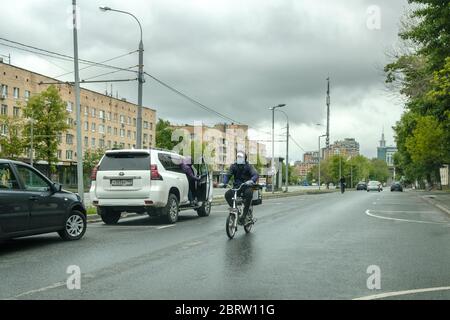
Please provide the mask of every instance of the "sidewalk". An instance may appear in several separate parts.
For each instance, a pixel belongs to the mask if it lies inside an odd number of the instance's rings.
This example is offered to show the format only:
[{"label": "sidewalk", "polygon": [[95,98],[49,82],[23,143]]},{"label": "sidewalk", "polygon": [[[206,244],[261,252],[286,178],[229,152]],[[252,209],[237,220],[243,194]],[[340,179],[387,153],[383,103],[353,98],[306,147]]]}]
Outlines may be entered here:
[{"label": "sidewalk", "polygon": [[[263,204],[264,200],[281,198],[292,197],[303,195],[311,195],[324,194],[336,192],[339,190],[329,189],[331,190],[313,190],[289,191],[288,193],[280,192],[276,192],[273,194],[270,192],[263,192]],[[223,195],[217,195],[213,197],[212,206],[216,206],[225,205],[226,203]],[[102,221],[100,215],[94,214],[96,215],[88,215],[88,223],[100,222]],[[122,217],[128,217],[143,216],[137,214],[131,213],[127,213],[122,215]]]},{"label": "sidewalk", "polygon": [[450,192],[446,191],[417,191],[424,194],[420,195],[420,197],[425,201],[429,203],[444,212],[450,215]]}]

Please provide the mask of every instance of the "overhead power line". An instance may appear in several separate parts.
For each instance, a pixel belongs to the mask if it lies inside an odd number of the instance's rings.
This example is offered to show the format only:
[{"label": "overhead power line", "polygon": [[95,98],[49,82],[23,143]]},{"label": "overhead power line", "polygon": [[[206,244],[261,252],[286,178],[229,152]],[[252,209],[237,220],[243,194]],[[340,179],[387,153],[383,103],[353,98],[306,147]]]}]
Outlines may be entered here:
[{"label": "overhead power line", "polygon": [[[28,45],[18,42],[10,40],[0,37],[0,40],[10,43],[14,44],[17,46],[9,45],[4,43],[0,43],[0,45],[32,53],[66,61],[73,62],[74,58],[71,56],[54,52],[49,50],[44,49]],[[133,71],[114,66],[83,59],[79,59],[79,62],[86,65],[95,66],[99,67],[112,69],[126,71],[136,73]],[[18,45],[22,47],[18,47]]]}]

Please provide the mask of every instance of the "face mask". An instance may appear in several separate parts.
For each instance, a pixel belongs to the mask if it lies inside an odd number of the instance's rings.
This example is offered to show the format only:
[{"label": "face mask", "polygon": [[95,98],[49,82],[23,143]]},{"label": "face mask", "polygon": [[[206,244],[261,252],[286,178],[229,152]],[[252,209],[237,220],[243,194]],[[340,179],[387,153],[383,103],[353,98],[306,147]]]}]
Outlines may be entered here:
[{"label": "face mask", "polygon": [[237,159],[237,163],[238,165],[242,165],[245,164],[245,158],[241,157],[238,157]]}]

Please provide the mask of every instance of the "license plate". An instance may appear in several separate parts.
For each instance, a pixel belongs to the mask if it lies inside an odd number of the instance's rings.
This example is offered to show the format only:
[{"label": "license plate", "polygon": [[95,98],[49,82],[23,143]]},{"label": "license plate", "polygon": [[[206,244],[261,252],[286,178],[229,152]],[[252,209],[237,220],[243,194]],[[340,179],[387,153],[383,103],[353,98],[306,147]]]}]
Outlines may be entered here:
[{"label": "license plate", "polygon": [[131,179],[114,179],[116,180],[111,180],[111,186],[133,186],[133,180]]}]

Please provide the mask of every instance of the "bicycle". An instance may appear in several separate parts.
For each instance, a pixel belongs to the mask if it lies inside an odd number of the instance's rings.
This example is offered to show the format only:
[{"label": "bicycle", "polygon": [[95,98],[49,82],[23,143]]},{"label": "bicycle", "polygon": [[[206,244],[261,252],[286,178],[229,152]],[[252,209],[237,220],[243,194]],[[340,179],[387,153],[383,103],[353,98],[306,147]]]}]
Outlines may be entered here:
[{"label": "bicycle", "polygon": [[[239,188],[235,189],[230,189],[234,192],[233,201],[233,206],[230,210],[229,214],[226,221],[226,231],[229,238],[233,239],[238,229],[238,225],[242,225],[239,221],[244,211],[244,206],[243,199],[237,196],[239,192],[246,183],[243,183]],[[253,225],[257,222],[253,215],[253,204],[251,204],[243,225],[244,229],[247,234],[251,232]],[[254,188],[254,185],[249,187]]]}]

